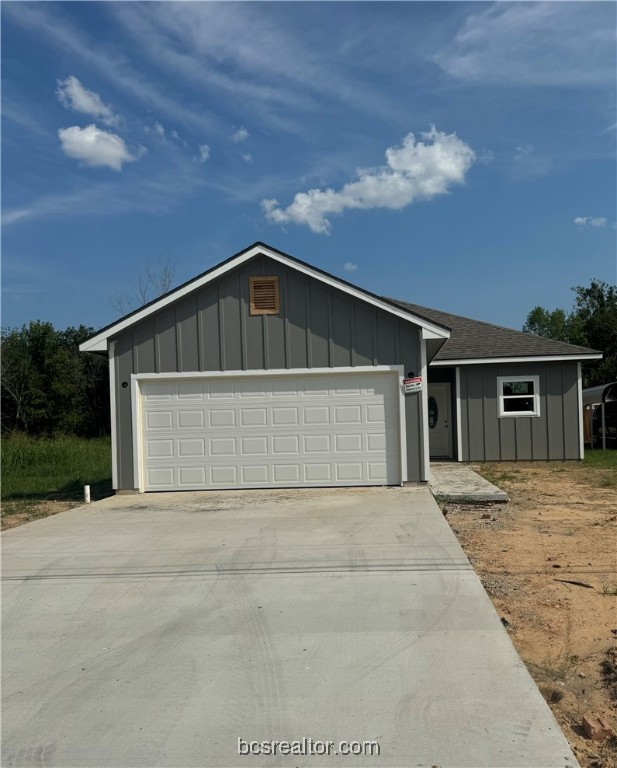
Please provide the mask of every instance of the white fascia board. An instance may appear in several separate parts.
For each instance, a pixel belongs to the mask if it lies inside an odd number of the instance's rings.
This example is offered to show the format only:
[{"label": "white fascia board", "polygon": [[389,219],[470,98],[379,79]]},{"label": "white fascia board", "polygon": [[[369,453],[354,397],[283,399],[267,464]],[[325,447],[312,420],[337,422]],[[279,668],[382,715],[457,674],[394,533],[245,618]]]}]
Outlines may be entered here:
[{"label": "white fascia board", "polygon": [[420,348],[420,375],[424,383],[420,393],[421,401],[421,414],[420,421],[421,429],[422,447],[421,475],[423,481],[430,482],[430,451],[429,436],[428,413],[428,387],[427,366],[426,341],[422,338]]},{"label": "white fascia board", "polygon": [[[431,330],[427,328],[422,328],[422,338],[426,340],[433,339],[441,339],[445,338],[442,334],[438,334]],[[448,337],[449,339],[449,334]]]},{"label": "white fascia board", "polygon": [[107,339],[132,325],[137,323],[171,303],[215,280],[259,254],[264,255],[290,268],[308,275],[313,278],[360,300],[373,305],[386,312],[416,325],[434,334],[434,338],[449,339],[450,332],[411,313],[396,307],[378,298],[369,295],[361,289],[344,283],[333,277],[328,276],[310,267],[301,264],[264,246],[256,246],[223,265],[210,271],[200,279],[193,281],[181,288],[163,297],[158,301],[125,319],[118,322],[80,345],[80,351],[105,351],[107,347]]},{"label": "white fascia board", "polygon": [[460,371],[460,367],[455,367],[455,385],[456,391],[455,395],[456,411],[457,441],[457,462],[463,462],[462,453],[462,426],[461,403],[461,392]]},{"label": "white fascia board", "polygon": [[602,353],[595,353],[593,354],[555,355],[510,357],[478,358],[443,360],[434,361],[429,364],[429,367],[446,367],[475,364],[491,364],[533,362],[581,361],[601,359]]}]

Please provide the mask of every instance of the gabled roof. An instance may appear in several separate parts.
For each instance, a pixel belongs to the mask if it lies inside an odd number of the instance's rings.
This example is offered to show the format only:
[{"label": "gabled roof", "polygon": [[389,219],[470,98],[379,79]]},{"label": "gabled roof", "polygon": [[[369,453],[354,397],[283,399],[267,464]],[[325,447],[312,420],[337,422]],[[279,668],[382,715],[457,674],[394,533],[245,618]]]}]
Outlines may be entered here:
[{"label": "gabled roof", "polygon": [[425,338],[448,339],[450,334],[449,328],[441,322],[417,315],[408,308],[395,304],[280,251],[261,242],[257,242],[212,268],[100,330],[79,346],[80,351],[102,352],[107,350],[107,342],[109,338],[138,323],[150,315],[256,257],[265,256],[312,277],[353,297],[366,302],[388,313],[421,327]]},{"label": "gabled roof", "polygon": [[451,330],[451,337],[441,348],[431,363],[432,366],[449,365],[458,363],[515,361],[520,358],[527,359],[570,359],[575,360],[600,359],[603,354],[595,350],[522,332],[407,302],[391,299],[387,300],[435,323],[447,325]]}]

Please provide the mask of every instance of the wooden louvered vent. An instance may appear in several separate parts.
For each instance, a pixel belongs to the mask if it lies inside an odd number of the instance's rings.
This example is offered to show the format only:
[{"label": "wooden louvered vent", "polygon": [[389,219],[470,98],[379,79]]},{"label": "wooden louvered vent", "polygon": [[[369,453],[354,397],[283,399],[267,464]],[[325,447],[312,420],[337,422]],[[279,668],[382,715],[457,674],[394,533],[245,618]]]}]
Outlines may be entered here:
[{"label": "wooden louvered vent", "polygon": [[263,277],[253,277],[249,278],[250,290],[250,315],[265,314],[279,314],[279,285],[277,276],[265,276]]}]

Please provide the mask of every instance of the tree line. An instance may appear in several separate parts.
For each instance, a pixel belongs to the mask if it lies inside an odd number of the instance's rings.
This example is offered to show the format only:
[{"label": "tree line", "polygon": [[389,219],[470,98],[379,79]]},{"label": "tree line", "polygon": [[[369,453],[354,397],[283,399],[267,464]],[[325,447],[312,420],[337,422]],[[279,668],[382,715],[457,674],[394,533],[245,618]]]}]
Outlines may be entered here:
[{"label": "tree line", "polygon": [[603,360],[586,363],[583,367],[583,387],[589,387],[617,381],[617,287],[593,278],[589,286],[577,286],[572,288],[575,295],[574,305],[569,312],[559,308],[550,311],[537,305],[528,315],[523,331],[540,336],[594,349],[603,352]]},{"label": "tree line", "polygon": [[[1,333],[1,427],[4,434],[18,431],[37,436],[51,436],[70,434],[85,437],[96,437],[109,434],[110,420],[108,361],[105,355],[79,352],[79,345],[94,333],[94,329],[82,326],[56,330],[50,322],[34,321],[19,328],[4,328]],[[604,359],[583,365],[583,382],[585,387],[617,381],[617,287],[593,279],[589,287],[576,286],[573,310],[567,312],[562,309],[548,310],[538,306],[529,313],[523,330],[529,333],[596,349],[604,353]]]},{"label": "tree line", "polygon": [[1,425],[3,435],[17,431],[36,436],[76,435],[83,437],[99,437],[110,433],[108,360],[106,356],[79,352],[79,344],[92,335],[94,329],[82,326],[56,330],[50,322],[33,321],[19,328],[3,328],[1,335],[2,346],[1,365]]}]

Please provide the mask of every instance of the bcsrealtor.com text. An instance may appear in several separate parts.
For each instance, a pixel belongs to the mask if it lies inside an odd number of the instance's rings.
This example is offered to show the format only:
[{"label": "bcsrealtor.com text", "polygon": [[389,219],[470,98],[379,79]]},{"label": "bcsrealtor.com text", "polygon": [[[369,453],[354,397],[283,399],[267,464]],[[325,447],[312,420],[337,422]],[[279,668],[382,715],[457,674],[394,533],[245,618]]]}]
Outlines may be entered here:
[{"label": "bcsrealtor.com text", "polygon": [[307,737],[292,741],[280,740],[248,741],[238,737],[238,754],[242,756],[252,755],[256,756],[261,755],[268,756],[272,755],[321,756],[340,755],[349,756],[380,756],[380,744],[376,741],[338,741],[340,742],[317,740]]}]

